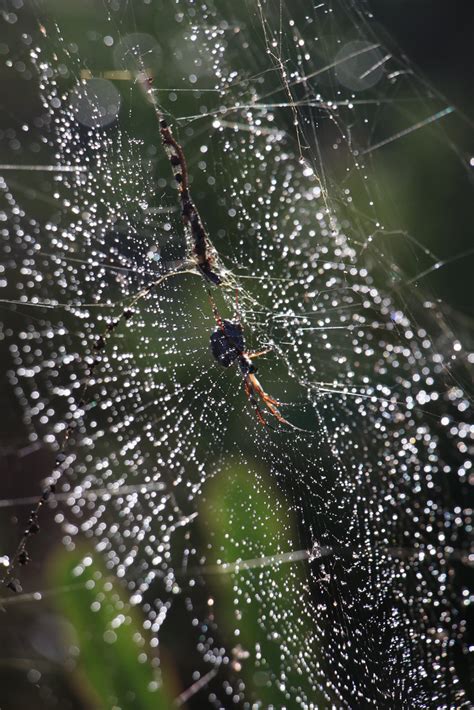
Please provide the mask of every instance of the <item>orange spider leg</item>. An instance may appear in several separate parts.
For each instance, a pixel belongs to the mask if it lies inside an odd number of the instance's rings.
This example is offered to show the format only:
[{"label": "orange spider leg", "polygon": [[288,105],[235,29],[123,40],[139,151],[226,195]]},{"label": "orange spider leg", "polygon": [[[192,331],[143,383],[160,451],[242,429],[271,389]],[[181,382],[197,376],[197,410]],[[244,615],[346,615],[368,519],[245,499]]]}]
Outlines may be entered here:
[{"label": "orange spider leg", "polygon": [[258,380],[254,374],[249,373],[248,377],[250,381],[252,388],[255,392],[265,403],[269,403],[276,406],[280,406],[280,403],[269,395],[266,394]]},{"label": "orange spider leg", "polygon": [[244,383],[244,389],[247,396],[249,400],[254,407],[256,412],[257,417],[259,421],[263,426],[267,426],[265,419],[254,396],[253,388],[245,378]]},{"label": "orange spider leg", "polygon": [[267,349],[253,353],[246,353],[247,357],[251,359],[254,359],[264,355],[272,351],[272,348],[267,348]]},{"label": "orange spider leg", "polygon": [[[292,426],[281,414],[278,409],[280,403],[265,392],[256,377],[251,373],[247,375],[246,386],[246,392],[248,387],[253,395],[256,394],[263,402],[272,415],[281,423]],[[262,420],[264,416],[260,414]],[[248,398],[252,401],[252,398]]]}]

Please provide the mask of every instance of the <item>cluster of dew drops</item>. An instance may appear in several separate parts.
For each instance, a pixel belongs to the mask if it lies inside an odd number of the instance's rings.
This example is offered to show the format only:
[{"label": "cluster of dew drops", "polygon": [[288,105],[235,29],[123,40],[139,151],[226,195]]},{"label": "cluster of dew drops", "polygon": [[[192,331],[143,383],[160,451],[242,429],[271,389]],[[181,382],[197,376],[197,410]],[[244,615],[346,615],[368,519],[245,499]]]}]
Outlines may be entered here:
[{"label": "cluster of dew drops", "polygon": [[[165,194],[170,182],[164,173],[154,182],[134,167],[144,158],[154,161],[158,151],[117,131],[112,135],[76,124],[84,103],[61,92],[57,79],[70,76],[66,61],[44,61],[39,48],[31,49],[31,65],[10,58],[1,44],[7,67],[29,82],[38,71],[44,116],[21,130],[40,136],[28,143],[13,130],[0,132],[12,151],[34,158],[45,146],[53,149],[56,164],[65,168],[50,177],[57,218],[45,222],[26,211],[6,175],[1,178],[0,234],[9,259],[0,284],[10,300],[47,306],[23,325],[7,323],[4,332],[11,358],[10,383],[23,408],[31,445],[57,446],[73,422],[77,445],[60,458],[61,493],[70,511],[55,513],[70,546],[78,533],[90,538],[116,576],[126,579],[132,603],[144,605],[146,630],[157,636],[177,594],[185,594],[193,626],[200,628],[198,648],[206,664],[229,663],[237,671],[250,662],[266,681],[277,684],[284,697],[305,706],[316,688],[343,699],[349,691],[348,667],[374,668],[362,613],[367,604],[378,610],[391,595],[395,600],[383,629],[395,628],[389,651],[396,658],[398,643],[422,676],[430,666],[441,683],[452,637],[463,636],[462,618],[449,608],[450,560],[456,553],[458,532],[470,528],[472,511],[443,499],[450,476],[463,483],[469,477],[468,442],[473,433],[467,419],[468,401],[454,374],[462,349],[458,340],[444,338],[436,326],[437,305],[425,299],[412,314],[374,277],[355,249],[351,223],[339,218],[310,166],[303,167],[290,149],[272,108],[242,111],[242,125],[217,116],[208,120],[209,136],[196,155],[187,155],[190,171],[203,173],[220,209],[233,226],[219,229],[216,241],[240,288],[240,308],[251,342],[272,346],[279,382],[261,367],[281,398],[288,396],[288,416],[302,412],[311,429],[282,439],[259,430],[237,378],[223,386],[222,375],[207,365],[202,326],[187,321],[187,302],[170,289],[140,305],[122,330],[113,333],[92,377],[85,376],[94,342],[120,306],[160,271],[160,252],[152,238],[141,244],[140,229],[169,238],[179,227],[172,193],[167,193],[162,210],[150,211],[158,188]],[[186,566],[203,569],[214,556],[194,542],[194,527],[205,482],[226,469],[220,461],[231,454],[251,463],[251,455],[225,433],[238,412],[254,455],[292,501],[291,510],[311,539],[309,582],[319,590],[311,597],[307,584],[291,567],[283,590],[270,560],[257,577],[233,575],[235,637],[238,641],[249,604],[256,604],[260,634],[279,648],[279,667],[271,668],[261,647],[221,652],[213,636],[219,625],[210,608],[196,612],[192,607],[193,590],[207,585],[195,572],[181,579],[177,573],[174,540],[184,528]],[[227,24],[193,26],[190,41],[208,53],[223,96],[239,75],[225,66]],[[197,443],[203,431],[220,431],[208,453]],[[240,680],[225,686],[224,693],[242,700],[245,686]],[[264,551],[248,537],[245,558],[263,559]],[[297,621],[286,606],[288,597],[305,600]],[[286,531],[274,554],[287,554],[291,535]],[[369,681],[361,683],[357,693],[371,697]],[[115,92],[108,103],[112,114],[120,109]],[[242,540],[229,539],[240,558]],[[292,675],[295,668],[301,677],[313,678],[311,686]],[[246,98],[249,104],[255,89],[249,81]],[[462,589],[462,604],[470,604],[469,592]],[[324,641],[321,659],[311,652]],[[89,396],[81,401],[86,377]],[[23,35],[26,48],[33,44],[30,35]],[[150,603],[149,591],[162,584]],[[273,503],[261,480],[256,483]],[[127,248],[117,244],[125,233]],[[383,685],[375,671],[373,683]]]}]

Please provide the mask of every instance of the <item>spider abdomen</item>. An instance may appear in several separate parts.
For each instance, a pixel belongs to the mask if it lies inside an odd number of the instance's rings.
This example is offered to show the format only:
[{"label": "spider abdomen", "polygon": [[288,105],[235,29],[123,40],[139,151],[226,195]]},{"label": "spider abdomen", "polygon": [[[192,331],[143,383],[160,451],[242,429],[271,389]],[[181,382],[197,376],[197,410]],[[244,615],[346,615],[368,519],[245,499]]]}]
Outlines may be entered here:
[{"label": "spider abdomen", "polygon": [[245,349],[245,341],[241,324],[233,321],[223,320],[221,325],[210,335],[210,344],[212,355],[221,366],[228,367],[231,365],[241,356]]}]

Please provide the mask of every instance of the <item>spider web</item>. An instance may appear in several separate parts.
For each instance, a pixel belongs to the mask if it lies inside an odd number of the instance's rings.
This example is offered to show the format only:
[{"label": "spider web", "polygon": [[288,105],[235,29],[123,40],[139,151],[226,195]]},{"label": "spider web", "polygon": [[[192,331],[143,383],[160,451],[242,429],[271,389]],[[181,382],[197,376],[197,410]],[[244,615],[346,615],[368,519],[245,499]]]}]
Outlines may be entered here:
[{"label": "spider web", "polygon": [[[10,33],[0,47],[12,84],[24,82],[29,100],[17,95],[2,133],[1,200],[3,339],[9,358],[8,381],[23,413],[29,447],[59,452],[60,470],[54,514],[69,547],[86,537],[144,612],[153,647],[167,642],[179,615],[193,661],[180,667],[184,701],[217,706],[255,702],[257,707],[468,706],[455,663],[465,633],[458,574],[469,560],[463,488],[468,473],[467,358],[447,323],[442,306],[418,281],[446,264],[410,234],[384,223],[383,186],[378,182],[385,148],[423,130],[463,159],[442,130],[454,109],[376,37],[370,14],[342,1],[326,4],[257,2],[253,8],[179,2],[158,14],[150,4],[113,2],[73,25],[56,6],[3,12]],[[179,202],[160,141],[158,124],[136,76],[145,69],[153,78],[153,92],[186,154],[193,198],[233,286],[211,290],[221,317],[242,319],[247,351],[270,349],[259,361],[259,380],[291,426],[265,415],[269,426],[262,427],[245,395],[238,369],[220,367],[210,355],[209,338],[216,325],[204,280],[189,272],[170,277],[133,306],[133,314],[114,331],[98,356],[93,355],[96,339],[144,287],[186,263]]]}]

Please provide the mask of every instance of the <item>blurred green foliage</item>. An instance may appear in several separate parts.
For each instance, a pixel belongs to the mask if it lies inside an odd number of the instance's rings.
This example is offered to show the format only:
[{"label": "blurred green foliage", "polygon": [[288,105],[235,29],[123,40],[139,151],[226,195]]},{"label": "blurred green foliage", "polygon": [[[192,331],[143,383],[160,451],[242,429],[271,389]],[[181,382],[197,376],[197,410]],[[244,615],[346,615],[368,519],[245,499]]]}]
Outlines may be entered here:
[{"label": "blurred green foliage", "polygon": [[[212,542],[210,562],[217,567],[224,562],[232,568],[226,573],[226,565],[210,578],[210,585],[215,591],[216,598],[213,602],[213,612],[220,626],[226,630],[230,646],[234,643],[234,662],[242,666],[242,673],[248,689],[263,703],[263,707],[282,707],[288,699],[284,692],[294,682],[302,687],[315,702],[320,699],[310,677],[295,677],[300,640],[306,638],[309,643],[312,622],[308,611],[309,591],[305,585],[306,574],[303,562],[289,562],[284,556],[299,546],[295,520],[278,491],[258,464],[246,465],[230,460],[222,472],[212,479],[206,489],[200,514],[207,538]],[[319,649],[313,648],[313,654],[317,657]],[[258,563],[252,568],[252,558]],[[272,622],[272,617],[279,620],[276,624]],[[247,654],[252,658],[246,663]],[[262,563],[268,557],[268,564]]]},{"label": "blurred green foliage", "polygon": [[119,708],[123,710],[165,710],[173,705],[173,697],[168,688],[162,686],[161,675],[156,668],[156,659],[150,659],[150,647],[143,630],[143,620],[139,611],[131,607],[118,583],[112,580],[101,565],[83,550],[77,549],[73,552],[62,552],[58,554],[52,570],[51,581],[56,588],[63,590],[57,597],[57,608],[74,629],[75,638],[69,640],[79,653],[74,673],[76,685],[88,706],[96,708]]}]

